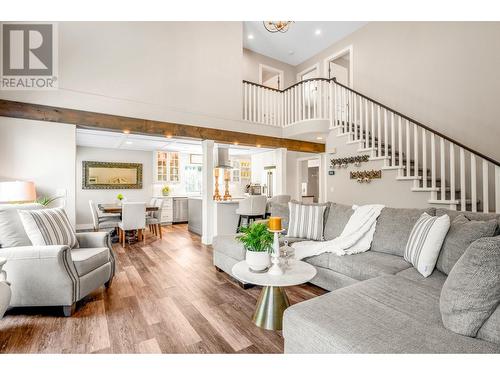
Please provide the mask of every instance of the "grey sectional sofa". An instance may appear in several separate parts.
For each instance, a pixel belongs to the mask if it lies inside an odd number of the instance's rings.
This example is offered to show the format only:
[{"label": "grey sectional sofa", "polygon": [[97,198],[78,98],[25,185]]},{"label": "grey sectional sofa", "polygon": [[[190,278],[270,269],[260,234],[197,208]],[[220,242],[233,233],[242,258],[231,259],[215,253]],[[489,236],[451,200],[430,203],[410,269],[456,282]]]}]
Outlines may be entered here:
[{"label": "grey sectional sofa", "polygon": [[[494,316],[500,317],[500,306],[497,307],[487,332],[479,331],[476,338],[459,335],[445,328],[442,322],[439,305],[440,293],[447,275],[436,268],[430,277],[425,278],[403,258],[404,248],[414,224],[424,211],[431,215],[442,215],[447,213],[452,221],[460,212],[431,208],[425,210],[384,208],[379,218],[371,249],[364,253],[340,257],[327,253],[304,259],[317,268],[317,276],[310,282],[332,292],[292,306],[285,311],[283,329],[286,353],[500,353],[500,319],[495,321]],[[233,265],[244,258],[246,252],[233,236],[217,236],[214,241],[214,266],[230,274]],[[324,231],[325,240],[333,239],[340,234],[352,213],[351,206],[332,203],[328,210]],[[500,221],[500,215],[463,212],[468,219],[481,221],[495,219]],[[273,207],[273,215],[284,217],[286,226],[288,214],[286,206]],[[286,238],[291,242],[300,241],[294,238]]]}]

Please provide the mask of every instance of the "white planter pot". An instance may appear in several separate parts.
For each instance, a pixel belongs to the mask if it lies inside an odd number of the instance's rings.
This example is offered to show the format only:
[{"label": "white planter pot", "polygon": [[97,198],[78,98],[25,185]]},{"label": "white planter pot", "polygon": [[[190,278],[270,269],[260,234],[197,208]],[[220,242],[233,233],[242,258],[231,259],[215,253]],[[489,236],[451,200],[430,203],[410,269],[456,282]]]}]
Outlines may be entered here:
[{"label": "white planter pot", "polygon": [[246,261],[250,269],[254,271],[263,271],[270,266],[270,256],[268,252],[256,252],[247,250],[246,253]]}]

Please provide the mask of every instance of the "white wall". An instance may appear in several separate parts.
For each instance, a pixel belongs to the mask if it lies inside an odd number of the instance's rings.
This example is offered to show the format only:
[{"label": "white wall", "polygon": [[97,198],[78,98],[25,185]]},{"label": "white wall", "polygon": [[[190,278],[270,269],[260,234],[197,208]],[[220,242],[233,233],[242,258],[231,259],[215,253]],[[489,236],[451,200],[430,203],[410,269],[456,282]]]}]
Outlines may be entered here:
[{"label": "white wall", "polygon": [[243,79],[251,82],[258,83],[260,79],[259,74],[259,64],[262,64],[284,71],[284,81],[281,85],[281,89],[291,86],[296,82],[296,70],[294,66],[282,62],[247,49],[243,49]]},{"label": "white wall", "polygon": [[[114,149],[83,147],[78,146],[76,149],[76,223],[79,228],[85,228],[92,223],[92,219],[89,206],[89,200],[93,200],[95,204],[102,203],[112,203],[116,202],[116,197],[118,193],[122,193],[129,201],[142,201],[148,203],[152,197],[153,193],[153,152],[149,151],[137,151]],[[122,162],[139,163],[143,163],[143,189],[116,189],[90,190],[82,189],[82,161]]]},{"label": "white wall", "polygon": [[[250,130],[249,125],[241,120],[242,100],[242,22],[60,22],[59,27],[59,89],[52,91],[0,91],[0,98],[127,116],[246,132]],[[252,132],[276,136],[281,134],[281,129],[265,125],[252,125]]]},{"label": "white wall", "polygon": [[251,182],[255,184],[262,184],[262,185],[266,184],[266,180],[267,176],[264,168],[270,166],[276,166],[275,151],[273,150],[250,155],[251,157]]},{"label": "white wall", "polygon": [[66,210],[71,223],[75,225],[75,172],[76,130],[74,125],[62,124],[0,117],[0,180],[15,180],[34,181],[38,197],[59,195],[59,189],[64,189],[66,193]]},{"label": "white wall", "polygon": [[308,60],[297,66],[299,71],[318,62],[324,75],[324,59],[348,46],[353,45],[353,77],[355,89],[487,155],[500,161],[500,150],[498,143],[500,136],[500,107],[497,102],[500,95],[500,49],[497,44],[500,39],[500,22],[370,22],[365,26]]}]

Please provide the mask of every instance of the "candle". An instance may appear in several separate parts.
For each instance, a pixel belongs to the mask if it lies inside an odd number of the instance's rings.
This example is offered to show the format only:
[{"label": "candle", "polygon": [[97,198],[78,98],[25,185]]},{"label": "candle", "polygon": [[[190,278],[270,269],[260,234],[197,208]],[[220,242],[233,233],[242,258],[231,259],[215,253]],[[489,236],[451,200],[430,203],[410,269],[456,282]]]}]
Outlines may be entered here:
[{"label": "candle", "polygon": [[281,217],[270,217],[268,223],[269,230],[276,231],[280,231],[282,230]]}]

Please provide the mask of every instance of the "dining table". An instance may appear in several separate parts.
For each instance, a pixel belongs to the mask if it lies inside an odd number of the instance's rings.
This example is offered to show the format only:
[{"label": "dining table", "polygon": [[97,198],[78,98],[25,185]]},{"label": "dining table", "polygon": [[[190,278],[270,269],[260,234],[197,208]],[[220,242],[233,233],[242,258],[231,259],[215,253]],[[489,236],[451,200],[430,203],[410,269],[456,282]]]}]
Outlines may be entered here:
[{"label": "dining table", "polygon": [[[98,209],[102,212],[106,214],[122,214],[122,205],[117,203],[112,204],[98,204]],[[146,205],[146,212],[153,212],[158,211],[159,207],[152,205]],[[118,242],[118,234],[114,230],[111,235],[112,242]],[[143,229],[137,231],[137,237],[140,242],[143,238]],[[135,237],[135,233],[133,236]]]},{"label": "dining table", "polygon": [[[115,214],[121,214],[122,212],[122,208],[121,204],[98,204],[98,209],[104,213]],[[150,205],[146,205],[146,212],[153,212],[158,210],[157,206]]]}]

